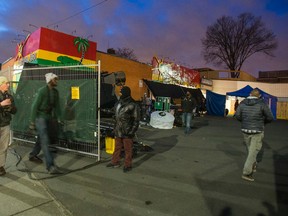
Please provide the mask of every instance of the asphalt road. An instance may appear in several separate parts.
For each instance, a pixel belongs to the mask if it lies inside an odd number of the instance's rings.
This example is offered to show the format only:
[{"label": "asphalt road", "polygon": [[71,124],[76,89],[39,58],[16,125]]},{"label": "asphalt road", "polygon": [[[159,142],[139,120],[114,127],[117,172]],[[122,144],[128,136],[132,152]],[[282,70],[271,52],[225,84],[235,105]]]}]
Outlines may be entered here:
[{"label": "asphalt road", "polygon": [[0,178],[0,215],[60,215],[111,216],[144,216],[149,215],[162,216],[166,215],[183,216],[283,216],[288,214],[288,121],[278,120],[266,126],[262,156],[262,160],[254,176],[256,182],[249,182],[241,179],[242,168],[245,160],[246,152],[240,128],[240,123],[231,117],[215,117],[207,116],[195,118],[191,135],[185,136],[183,128],[176,127],[172,129],[162,130],[143,125],[138,132],[139,140],[154,149],[150,152],[140,151],[133,161],[133,170],[128,173],[123,173],[122,168],[105,168],[111,156],[102,151],[102,160],[97,163],[95,158],[85,157],[66,152],[55,152],[56,162],[66,173],[62,175],[51,176],[46,173],[43,165],[38,165],[26,160],[32,145],[15,142],[10,148],[6,165],[7,175]]}]

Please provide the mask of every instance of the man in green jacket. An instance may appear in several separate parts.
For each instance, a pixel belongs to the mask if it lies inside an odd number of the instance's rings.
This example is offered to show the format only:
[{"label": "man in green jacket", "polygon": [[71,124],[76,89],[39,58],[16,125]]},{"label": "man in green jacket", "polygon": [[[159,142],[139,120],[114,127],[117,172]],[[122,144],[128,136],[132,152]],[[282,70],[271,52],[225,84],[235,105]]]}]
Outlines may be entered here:
[{"label": "man in green jacket", "polygon": [[17,112],[12,95],[8,92],[10,84],[7,78],[3,76],[0,76],[0,176],[6,175],[6,171],[4,167],[5,165],[7,154],[7,150],[9,145],[10,139],[10,122],[12,118],[11,114],[15,114]]},{"label": "man in green jacket", "polygon": [[51,73],[46,73],[45,76],[47,85],[44,86],[39,89],[33,102],[31,110],[31,119],[30,128],[32,129],[36,127],[37,133],[37,140],[33,149],[29,156],[30,161],[38,163],[42,163],[42,158],[41,160],[38,156],[42,148],[46,164],[47,171],[51,174],[56,174],[61,172],[55,164],[53,156],[49,150],[49,146],[52,140],[51,134],[52,126],[51,122],[59,121],[61,115],[59,99],[59,93],[56,88],[58,81],[58,75]]}]

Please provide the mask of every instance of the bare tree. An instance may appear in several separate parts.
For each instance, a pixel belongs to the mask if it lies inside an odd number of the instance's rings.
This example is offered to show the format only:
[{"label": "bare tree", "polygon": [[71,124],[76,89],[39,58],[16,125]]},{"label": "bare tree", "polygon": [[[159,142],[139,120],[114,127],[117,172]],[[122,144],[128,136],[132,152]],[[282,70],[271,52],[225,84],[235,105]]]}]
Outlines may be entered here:
[{"label": "bare tree", "polygon": [[119,48],[115,51],[115,55],[125,58],[137,61],[137,58],[135,54],[134,55],[134,50],[129,48]]},{"label": "bare tree", "polygon": [[[207,63],[211,62],[218,66],[225,65],[228,69],[233,70],[240,71],[241,68],[246,59],[256,53],[262,53],[274,57],[272,51],[276,49],[278,44],[277,43],[276,37],[272,31],[266,29],[260,17],[255,17],[249,13],[243,13],[238,16],[236,20],[229,16],[223,16],[217,20],[215,24],[207,27],[206,36],[202,41],[204,47],[203,54]],[[234,78],[239,77],[239,72],[234,72],[230,75]]]}]

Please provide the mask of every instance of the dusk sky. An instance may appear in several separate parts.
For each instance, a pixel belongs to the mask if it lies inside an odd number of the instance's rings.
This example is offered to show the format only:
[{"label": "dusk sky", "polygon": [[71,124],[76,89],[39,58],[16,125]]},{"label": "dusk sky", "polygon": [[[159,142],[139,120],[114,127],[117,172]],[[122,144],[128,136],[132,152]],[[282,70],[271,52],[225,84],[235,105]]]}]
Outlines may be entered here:
[{"label": "dusk sky", "polygon": [[0,0],[0,63],[15,55],[16,43],[11,42],[15,40],[24,39],[22,35],[26,35],[41,26],[77,36],[86,37],[97,43],[97,50],[106,52],[108,48],[132,48],[139,61],[146,63],[151,62],[153,56],[166,59],[190,68],[197,68],[208,67],[219,70],[227,68],[219,68],[211,64],[205,63],[202,54],[202,45],[201,40],[205,35],[207,27],[215,23],[217,19],[224,15],[236,17],[240,14],[246,12],[251,13],[257,17],[261,16],[266,28],[273,31],[278,41],[278,48],[274,52],[275,58],[261,54],[256,54],[244,63],[243,70],[257,77],[259,71],[280,70],[288,70],[288,0],[213,0],[48,0]]}]

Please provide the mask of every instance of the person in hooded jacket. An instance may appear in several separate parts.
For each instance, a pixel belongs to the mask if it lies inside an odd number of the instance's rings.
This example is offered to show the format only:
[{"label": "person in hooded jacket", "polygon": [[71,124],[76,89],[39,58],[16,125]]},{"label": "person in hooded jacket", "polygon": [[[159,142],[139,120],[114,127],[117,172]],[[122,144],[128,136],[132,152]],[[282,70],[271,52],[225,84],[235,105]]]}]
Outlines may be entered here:
[{"label": "person in hooded jacket", "polygon": [[121,152],[124,146],[125,158],[123,172],[127,172],[132,170],[132,165],[133,143],[133,138],[139,126],[140,118],[140,108],[131,96],[131,91],[128,86],[124,86],[120,91],[120,98],[114,107],[115,115],[114,136],[115,134],[115,149],[112,156],[111,162],[106,167],[120,167],[120,162]]},{"label": "person in hooded jacket", "polygon": [[249,181],[255,181],[252,175],[256,170],[257,160],[256,162],[257,156],[262,147],[262,143],[264,136],[264,127],[266,123],[272,122],[274,118],[272,112],[268,106],[261,97],[261,95],[258,89],[253,89],[250,94],[250,96],[243,100],[239,105],[236,111],[235,116],[237,120],[241,122],[241,129],[248,152],[248,154],[244,166],[243,170],[242,179]]}]

